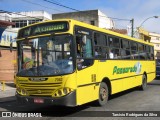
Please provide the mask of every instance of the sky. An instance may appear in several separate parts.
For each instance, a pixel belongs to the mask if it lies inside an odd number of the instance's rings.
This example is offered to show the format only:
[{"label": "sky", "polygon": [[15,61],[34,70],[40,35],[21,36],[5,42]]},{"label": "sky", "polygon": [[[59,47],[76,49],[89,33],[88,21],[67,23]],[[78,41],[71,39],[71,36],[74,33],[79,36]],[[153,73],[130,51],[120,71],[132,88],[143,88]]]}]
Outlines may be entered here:
[{"label": "sky", "polygon": [[[75,10],[68,9],[61,6],[58,6],[49,2],[47,1],[49,1],[63,5],[80,11],[89,10],[99,9],[100,11],[104,13],[109,17],[123,19],[127,19],[127,21],[121,20],[113,19],[118,28],[123,29],[127,28],[128,25],[130,25],[130,21],[133,17],[134,21],[134,28],[139,27],[143,21],[145,21],[142,27],[148,31],[153,32],[160,33],[160,0],[0,0],[0,10],[3,10],[13,12],[31,11],[44,10],[52,14],[57,13],[71,12],[75,12]],[[152,18],[152,16],[159,16],[159,18]],[[150,18],[147,20],[145,19]]]}]

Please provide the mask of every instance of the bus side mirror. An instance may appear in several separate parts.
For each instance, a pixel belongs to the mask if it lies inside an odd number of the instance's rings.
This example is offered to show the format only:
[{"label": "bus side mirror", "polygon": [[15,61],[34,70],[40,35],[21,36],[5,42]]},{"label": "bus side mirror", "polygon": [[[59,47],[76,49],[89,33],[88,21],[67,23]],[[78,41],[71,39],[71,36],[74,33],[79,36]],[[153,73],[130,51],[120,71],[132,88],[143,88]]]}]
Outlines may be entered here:
[{"label": "bus side mirror", "polygon": [[10,52],[14,51],[13,50],[13,43],[11,41],[10,46]]}]

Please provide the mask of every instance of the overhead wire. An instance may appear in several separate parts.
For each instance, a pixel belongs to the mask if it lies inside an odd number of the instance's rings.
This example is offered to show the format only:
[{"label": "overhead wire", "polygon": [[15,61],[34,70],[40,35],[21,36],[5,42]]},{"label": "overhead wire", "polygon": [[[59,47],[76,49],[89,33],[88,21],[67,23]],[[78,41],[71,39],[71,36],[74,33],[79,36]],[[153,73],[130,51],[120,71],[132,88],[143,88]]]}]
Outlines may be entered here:
[{"label": "overhead wire", "polygon": [[79,10],[77,10],[77,9],[66,6],[59,3],[57,3],[52,1],[46,0],[42,0],[47,2],[53,4],[66,8],[79,12]]},{"label": "overhead wire", "polygon": [[[82,12],[80,10],[73,8],[67,6],[52,0],[42,0],[51,4],[52,4],[62,7],[72,10],[78,12]],[[37,3],[32,2],[27,0],[20,0],[31,4],[37,5],[48,9],[50,9],[55,10],[61,12],[65,12],[57,9],[50,8]],[[28,17],[31,18],[39,19],[41,18],[29,16],[19,13],[12,12],[3,10],[0,10],[0,12],[3,12],[15,14]],[[124,21],[132,21],[129,19],[125,19],[113,17],[111,17],[103,15],[98,15],[99,17],[103,17],[110,18],[115,20]]]},{"label": "overhead wire", "polygon": [[[61,3],[54,2],[50,0],[42,0],[44,1],[55,5],[70,9],[71,10],[77,11],[78,12],[82,12],[80,10],[73,8],[69,7],[65,5],[59,4]],[[45,8],[55,10],[61,12],[65,12],[57,9],[50,8],[37,3],[32,2],[27,0],[20,0],[26,2],[27,2],[31,4],[38,5]],[[125,19],[113,17],[101,15],[99,15],[97,16],[104,17],[105,17],[117,20],[126,21],[130,21],[130,19]],[[40,18],[25,15],[19,13],[7,11],[3,10],[3,13],[4,12],[11,13],[24,16],[38,19]],[[2,11],[2,10],[0,11],[1,13]]]},{"label": "overhead wire", "polygon": [[49,9],[56,11],[63,12],[65,12],[57,9],[55,9],[48,7],[45,6],[37,3],[32,2],[28,0],[20,0],[34,5],[36,5]]},{"label": "overhead wire", "polygon": [[[70,9],[71,10],[77,11],[78,12],[82,12],[80,10],[66,6],[67,5],[63,5],[59,3],[54,2],[50,0],[42,0],[44,1],[52,4],[66,8]],[[113,17],[110,17],[102,15],[98,15],[98,16],[103,17],[107,17],[113,19],[125,21],[130,21],[130,19],[125,19]]]}]

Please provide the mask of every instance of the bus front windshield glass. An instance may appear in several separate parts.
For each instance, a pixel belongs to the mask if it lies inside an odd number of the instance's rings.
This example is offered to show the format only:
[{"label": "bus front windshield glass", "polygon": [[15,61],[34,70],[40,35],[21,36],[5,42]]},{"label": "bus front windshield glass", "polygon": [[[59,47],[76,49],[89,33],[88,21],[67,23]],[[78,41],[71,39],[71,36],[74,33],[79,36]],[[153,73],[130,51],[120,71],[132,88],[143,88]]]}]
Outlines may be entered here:
[{"label": "bus front windshield glass", "polygon": [[59,75],[71,73],[73,72],[73,62],[72,58],[73,58],[71,51],[72,37],[68,35],[58,35],[60,36],[48,37],[43,37],[31,39],[23,40],[18,42],[18,66],[19,66],[17,75],[20,76],[46,76]]}]

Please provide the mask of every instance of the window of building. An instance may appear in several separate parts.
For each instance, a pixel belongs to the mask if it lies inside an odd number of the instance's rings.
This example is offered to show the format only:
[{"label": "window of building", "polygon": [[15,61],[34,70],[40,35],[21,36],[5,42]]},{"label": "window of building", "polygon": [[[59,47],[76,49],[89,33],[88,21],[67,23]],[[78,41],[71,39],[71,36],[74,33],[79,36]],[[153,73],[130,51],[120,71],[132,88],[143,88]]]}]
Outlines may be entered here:
[{"label": "window of building", "polygon": [[91,25],[95,25],[95,21],[90,21],[90,23]]},{"label": "window of building", "polygon": [[11,27],[15,28],[20,28],[26,26],[27,26],[27,20],[14,20],[16,21],[11,21],[15,23],[16,24]]},{"label": "window of building", "polygon": [[11,21],[15,23],[16,24],[11,27],[15,28],[19,28],[27,26],[27,21],[28,21],[29,24],[31,24],[42,21],[42,19],[39,19],[37,20],[15,20]]},{"label": "window of building", "polygon": [[156,40],[159,40],[159,37],[156,37]]}]

